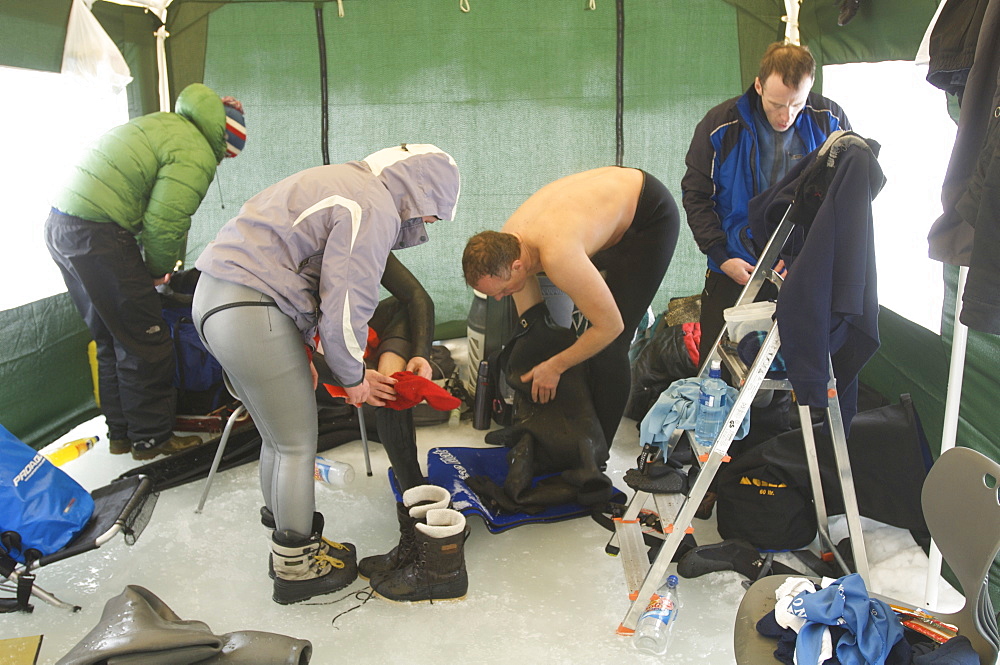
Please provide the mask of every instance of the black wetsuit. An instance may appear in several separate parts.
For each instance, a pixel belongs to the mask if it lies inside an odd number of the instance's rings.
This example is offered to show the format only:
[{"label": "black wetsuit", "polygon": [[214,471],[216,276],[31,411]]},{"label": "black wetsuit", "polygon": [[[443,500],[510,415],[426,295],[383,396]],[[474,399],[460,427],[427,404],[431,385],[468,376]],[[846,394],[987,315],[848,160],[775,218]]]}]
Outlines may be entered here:
[{"label": "black wetsuit", "polygon": [[600,424],[610,447],[626,406],[631,383],[628,353],[634,333],[656,294],[672,258],[679,232],[679,212],[673,197],[664,184],[644,171],[644,179],[632,224],[618,243],[595,254],[590,260],[602,273],[619,309],[624,325],[622,333],[609,345],[588,361],[592,395]]}]

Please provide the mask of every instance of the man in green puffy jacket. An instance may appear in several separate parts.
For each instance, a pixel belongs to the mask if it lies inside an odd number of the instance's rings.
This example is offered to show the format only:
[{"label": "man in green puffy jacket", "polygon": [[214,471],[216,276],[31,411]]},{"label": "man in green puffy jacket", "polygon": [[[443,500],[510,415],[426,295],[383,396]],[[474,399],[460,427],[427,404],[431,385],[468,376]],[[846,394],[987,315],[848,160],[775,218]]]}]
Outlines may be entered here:
[{"label": "man in green puffy jacket", "polygon": [[104,134],[76,167],[63,191],[57,196],[45,225],[45,243],[62,273],[70,295],[94,337],[97,349],[100,405],[108,424],[112,454],[132,453],[134,459],[149,459],[200,445],[201,438],[174,436],[176,392],[172,384],[175,370],[174,348],[155,287],[167,282],[183,252],[192,216],[202,201],[223,157],[238,155],[246,139],[241,103],[231,98],[222,98],[203,84],[191,84],[178,95],[174,112],[157,112],[136,118]]}]

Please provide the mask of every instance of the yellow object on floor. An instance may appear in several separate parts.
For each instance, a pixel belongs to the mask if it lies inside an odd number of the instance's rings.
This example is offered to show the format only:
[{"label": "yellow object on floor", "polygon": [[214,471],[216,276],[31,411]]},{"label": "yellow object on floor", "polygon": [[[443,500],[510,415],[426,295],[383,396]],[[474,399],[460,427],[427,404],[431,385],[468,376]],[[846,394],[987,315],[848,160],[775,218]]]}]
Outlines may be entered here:
[{"label": "yellow object on floor", "polygon": [[98,368],[96,346],[96,342],[92,339],[88,344],[87,350],[91,373],[94,397],[98,407],[100,407]]},{"label": "yellow object on floor", "polygon": [[34,665],[37,661],[43,636],[36,636],[5,639],[0,639],[0,661],[5,665]]}]

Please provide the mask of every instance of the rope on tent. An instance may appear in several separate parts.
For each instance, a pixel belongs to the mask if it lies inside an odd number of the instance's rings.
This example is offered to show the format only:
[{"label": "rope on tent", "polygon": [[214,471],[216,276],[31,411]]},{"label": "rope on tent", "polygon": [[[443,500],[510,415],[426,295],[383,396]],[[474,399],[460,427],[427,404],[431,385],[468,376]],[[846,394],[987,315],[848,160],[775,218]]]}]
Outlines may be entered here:
[{"label": "rope on tent", "polygon": [[337,0],[338,10],[338,17],[340,18],[344,18],[345,14],[344,13],[343,0]]},{"label": "rope on tent", "polygon": [[330,165],[328,136],[329,124],[327,66],[326,44],[323,17],[323,2],[315,2],[315,11],[319,56],[321,91],[321,146],[323,165]]},{"label": "rope on tent", "polygon": [[466,13],[470,12],[469,0],[459,0],[459,6],[461,11]]},{"label": "rope on tent", "polygon": [[616,115],[615,120],[616,142],[616,166],[623,166],[623,161],[624,142],[623,131],[624,83],[624,74],[623,70],[624,62],[624,0],[616,0],[617,17],[616,56]]},{"label": "rope on tent", "polygon": [[596,10],[596,0],[589,0],[587,9],[590,10]]}]

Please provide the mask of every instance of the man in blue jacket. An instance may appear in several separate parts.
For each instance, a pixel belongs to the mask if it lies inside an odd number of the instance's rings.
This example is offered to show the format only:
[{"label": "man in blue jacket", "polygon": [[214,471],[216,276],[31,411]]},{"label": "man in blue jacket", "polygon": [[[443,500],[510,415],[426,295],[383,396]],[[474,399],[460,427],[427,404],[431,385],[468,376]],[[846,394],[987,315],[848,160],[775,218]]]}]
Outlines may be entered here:
[{"label": "man in blue jacket", "polygon": [[754,83],[746,92],[711,109],[697,126],[686,157],[687,170],[682,182],[683,204],[689,225],[700,250],[708,256],[708,267],[702,299],[700,359],[704,362],[724,325],[723,310],[733,305],[749,279],[757,260],[748,223],[748,206],[750,199],[779,181],[795,163],[821,145],[830,133],[839,129],[851,129],[843,109],[834,102],[810,91],[815,81],[815,61],[806,47],[778,42],[767,47]]}]

